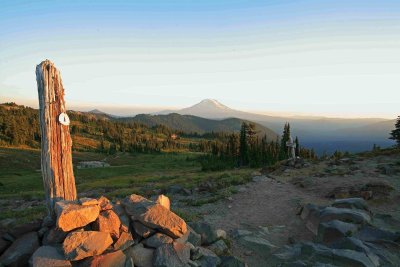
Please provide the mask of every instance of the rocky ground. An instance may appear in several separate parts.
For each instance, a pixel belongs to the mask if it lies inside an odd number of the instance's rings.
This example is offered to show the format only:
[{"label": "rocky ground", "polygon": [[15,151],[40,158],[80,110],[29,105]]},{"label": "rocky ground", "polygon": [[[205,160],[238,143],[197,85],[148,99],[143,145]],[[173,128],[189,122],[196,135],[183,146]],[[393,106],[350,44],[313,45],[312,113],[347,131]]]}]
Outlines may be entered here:
[{"label": "rocky ground", "polygon": [[[191,208],[191,212],[201,214],[204,220],[216,227],[224,229],[229,233],[232,253],[241,258],[251,266],[284,266],[286,260],[273,256],[287,245],[295,244],[301,242],[316,241],[318,233],[310,231],[307,227],[307,221],[300,217],[303,207],[310,203],[320,206],[330,206],[336,199],[351,198],[364,198],[368,207],[368,213],[373,214],[372,221],[366,224],[389,230],[392,234],[400,231],[400,165],[400,155],[395,153],[387,155],[359,155],[338,160],[327,160],[316,163],[306,163],[299,167],[283,166],[274,171],[266,171],[253,177],[253,182],[236,187],[237,193],[219,202]],[[400,266],[400,260],[395,257],[391,262],[379,265],[356,264],[347,262],[335,265],[331,259],[332,266]],[[310,266],[298,264],[292,266]],[[179,205],[179,201],[173,204]]]},{"label": "rocky ground", "polygon": [[[347,158],[282,165],[273,170],[266,170],[254,174],[251,182],[223,189],[235,194],[227,194],[222,200],[218,182],[208,181],[191,190],[176,185],[163,192],[171,198],[172,204],[167,197],[154,195],[153,202],[136,195],[110,202],[104,198],[94,199],[84,198],[72,208],[59,203],[57,222],[36,222],[7,231],[1,231],[0,248],[0,263],[7,266],[22,266],[19,261],[30,262],[35,266],[49,266],[48,258],[61,262],[59,266],[244,266],[325,266],[400,266],[400,166],[400,154],[389,152],[376,154],[361,154]],[[176,214],[188,218],[186,222]],[[214,202],[216,194],[220,200]],[[81,210],[84,215],[77,216]]]}]

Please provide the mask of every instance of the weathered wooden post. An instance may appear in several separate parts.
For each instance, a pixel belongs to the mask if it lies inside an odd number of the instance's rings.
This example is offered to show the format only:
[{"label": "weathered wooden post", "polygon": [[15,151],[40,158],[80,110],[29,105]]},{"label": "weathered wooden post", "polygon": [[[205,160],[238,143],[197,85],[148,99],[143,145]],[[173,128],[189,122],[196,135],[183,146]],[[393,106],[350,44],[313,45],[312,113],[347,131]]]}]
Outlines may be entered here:
[{"label": "weathered wooden post", "polygon": [[55,203],[60,200],[76,200],[76,189],[73,171],[71,147],[72,143],[69,130],[69,119],[66,113],[66,109],[64,99],[64,90],[60,73],[51,61],[45,60],[36,66],[36,76],[38,88],[39,104],[39,112],[41,135],[41,167],[47,205],[49,216],[54,217],[55,213],[54,208]]}]

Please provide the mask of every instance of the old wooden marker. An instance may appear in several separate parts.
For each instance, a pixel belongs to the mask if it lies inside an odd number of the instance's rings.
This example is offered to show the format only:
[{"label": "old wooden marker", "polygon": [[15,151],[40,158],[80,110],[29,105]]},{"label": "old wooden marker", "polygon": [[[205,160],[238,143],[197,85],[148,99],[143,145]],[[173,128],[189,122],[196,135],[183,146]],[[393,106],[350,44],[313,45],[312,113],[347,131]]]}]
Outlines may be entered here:
[{"label": "old wooden marker", "polygon": [[39,104],[39,113],[41,136],[41,167],[48,211],[52,218],[55,214],[54,207],[55,203],[60,200],[75,200],[77,195],[73,170],[71,149],[72,145],[69,129],[69,119],[66,110],[64,98],[64,90],[60,73],[51,61],[45,60],[36,66],[36,76],[38,88]]}]

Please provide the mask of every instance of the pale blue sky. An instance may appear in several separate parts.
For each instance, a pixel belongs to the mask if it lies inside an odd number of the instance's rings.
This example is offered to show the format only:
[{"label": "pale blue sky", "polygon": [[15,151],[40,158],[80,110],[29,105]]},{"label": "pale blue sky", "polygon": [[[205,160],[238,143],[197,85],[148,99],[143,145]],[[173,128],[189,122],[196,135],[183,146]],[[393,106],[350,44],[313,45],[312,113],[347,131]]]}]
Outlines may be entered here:
[{"label": "pale blue sky", "polygon": [[232,0],[216,1],[164,1],[14,1],[2,0],[0,11],[0,102],[11,100],[32,105],[37,102],[35,66],[46,58],[51,59],[62,72],[68,106],[93,107],[117,106],[126,108],[140,106],[150,111],[170,107],[185,107],[206,98],[214,98],[227,105],[237,109],[270,113],[303,114],[354,117],[383,117],[394,118],[400,111],[400,1],[353,1],[349,0],[291,1],[238,1]]}]

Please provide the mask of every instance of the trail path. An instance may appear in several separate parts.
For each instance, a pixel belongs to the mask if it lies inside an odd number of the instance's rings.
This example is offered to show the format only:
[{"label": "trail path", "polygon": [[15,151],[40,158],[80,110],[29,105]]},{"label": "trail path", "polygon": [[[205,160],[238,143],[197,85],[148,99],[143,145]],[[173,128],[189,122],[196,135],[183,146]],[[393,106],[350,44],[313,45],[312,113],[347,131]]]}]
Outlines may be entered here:
[{"label": "trail path", "polygon": [[[292,242],[311,240],[315,237],[305,226],[298,213],[301,206],[308,203],[320,205],[329,205],[333,200],[326,197],[327,193],[339,186],[350,187],[359,184],[364,184],[368,182],[389,182],[395,189],[390,200],[386,201],[384,205],[370,201],[371,208],[376,211],[388,213],[396,217],[400,214],[400,210],[397,204],[399,199],[400,178],[398,173],[390,176],[382,175],[377,167],[380,162],[396,162],[397,158],[388,156],[361,160],[351,165],[332,166],[324,163],[297,170],[284,171],[273,175],[274,179],[264,176],[253,177],[253,182],[238,187],[239,192],[228,198],[218,202],[205,205],[194,210],[203,215],[203,219],[218,228],[227,231],[231,241],[231,249],[234,255],[239,256],[248,263],[250,267],[257,266],[275,266],[271,253]],[[250,237],[255,237],[254,243],[243,242],[243,236],[238,237],[238,230],[251,231]],[[295,185],[292,180],[299,178],[303,186]],[[337,174],[330,172],[339,170],[347,174]],[[258,242],[264,243],[263,239],[272,246],[256,243]],[[350,171],[350,166],[358,166],[354,171]],[[317,177],[323,172],[325,176]]]}]

